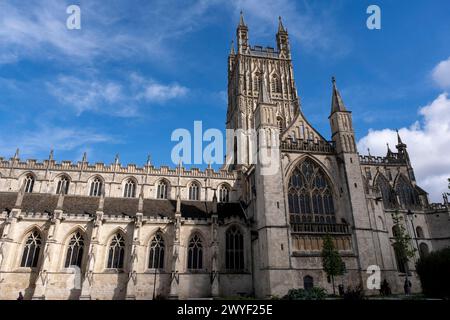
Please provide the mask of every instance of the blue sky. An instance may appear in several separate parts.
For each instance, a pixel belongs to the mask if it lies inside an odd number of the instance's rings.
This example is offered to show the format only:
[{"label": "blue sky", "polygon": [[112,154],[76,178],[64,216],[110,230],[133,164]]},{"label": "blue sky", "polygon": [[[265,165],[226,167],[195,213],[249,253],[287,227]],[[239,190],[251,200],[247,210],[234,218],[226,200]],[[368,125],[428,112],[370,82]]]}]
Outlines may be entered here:
[{"label": "blue sky", "polygon": [[[373,154],[385,154],[385,142],[395,143],[394,129],[398,127],[408,146],[421,185],[429,189],[433,200],[437,200],[446,187],[445,177],[450,175],[450,98],[445,94],[450,88],[450,32],[450,1],[291,1],[229,1],[221,0],[199,1],[50,1],[1,1],[0,9],[0,155],[9,158],[19,146],[22,158],[46,159],[52,147],[57,160],[80,160],[84,151],[88,152],[88,161],[110,163],[118,152],[122,163],[144,164],[149,153],[155,165],[171,165],[170,152],[175,143],[170,141],[172,130],[179,128],[193,129],[194,120],[202,120],[204,128],[224,128],[226,112],[227,57],[239,17],[239,11],[243,9],[251,45],[274,46],[279,14],[289,32],[297,87],[304,112],[312,124],[326,137],[330,138],[328,119],[331,97],[331,76],[335,75],[345,103],[352,112],[361,154],[370,146]],[[66,25],[66,7],[75,3],[81,7],[81,30],[67,30]],[[377,4],[381,9],[381,30],[370,30],[366,28],[367,6]]]}]

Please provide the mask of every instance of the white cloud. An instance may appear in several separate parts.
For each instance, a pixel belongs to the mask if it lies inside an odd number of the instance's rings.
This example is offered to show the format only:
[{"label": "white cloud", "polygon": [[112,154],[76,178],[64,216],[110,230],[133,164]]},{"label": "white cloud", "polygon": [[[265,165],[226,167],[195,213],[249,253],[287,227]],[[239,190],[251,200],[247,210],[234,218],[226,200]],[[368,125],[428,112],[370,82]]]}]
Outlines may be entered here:
[{"label": "white cloud", "polygon": [[135,98],[138,100],[144,99],[145,101],[154,102],[165,102],[165,101],[185,96],[188,93],[189,89],[176,83],[169,84],[165,84],[159,83],[152,79],[146,79],[135,73],[130,74],[131,85],[137,93],[136,92]]},{"label": "white cloud", "polygon": [[144,92],[142,96],[149,101],[164,101],[175,98],[185,96],[187,92],[187,88],[181,86],[177,84],[165,85],[160,84],[156,83],[151,83],[146,87]]},{"label": "white cloud", "polygon": [[444,89],[450,89],[450,57],[446,60],[442,61],[433,69],[432,73],[432,77],[436,84],[440,87]]},{"label": "white cloud", "polygon": [[[418,184],[428,192],[431,200],[441,202],[443,192],[447,191],[447,178],[450,178],[450,99],[447,93],[443,93],[429,104],[419,109],[419,113],[422,118],[408,127],[399,129],[399,133],[404,143],[408,144],[408,150],[416,176]],[[381,130],[369,130],[369,133],[358,141],[358,149],[363,153],[369,147],[372,155],[386,155],[386,143],[388,143],[394,151],[397,143],[397,136],[394,130],[386,129]]]}]

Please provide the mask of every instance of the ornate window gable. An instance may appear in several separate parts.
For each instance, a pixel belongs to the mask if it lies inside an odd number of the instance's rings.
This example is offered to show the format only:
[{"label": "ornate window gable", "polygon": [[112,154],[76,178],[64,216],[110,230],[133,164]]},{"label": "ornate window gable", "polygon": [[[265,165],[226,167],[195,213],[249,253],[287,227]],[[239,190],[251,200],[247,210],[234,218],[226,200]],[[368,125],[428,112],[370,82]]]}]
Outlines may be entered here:
[{"label": "ornate window gable", "polygon": [[397,202],[394,189],[393,189],[388,181],[384,176],[383,174],[379,173],[377,176],[375,185],[377,189],[381,192],[384,208],[389,209],[395,208],[397,206]]},{"label": "ornate window gable", "polygon": [[288,200],[291,223],[311,222],[320,223],[335,223],[334,211],[334,205],[330,180],[322,168],[312,160],[307,158],[295,167],[289,179],[288,194]]}]

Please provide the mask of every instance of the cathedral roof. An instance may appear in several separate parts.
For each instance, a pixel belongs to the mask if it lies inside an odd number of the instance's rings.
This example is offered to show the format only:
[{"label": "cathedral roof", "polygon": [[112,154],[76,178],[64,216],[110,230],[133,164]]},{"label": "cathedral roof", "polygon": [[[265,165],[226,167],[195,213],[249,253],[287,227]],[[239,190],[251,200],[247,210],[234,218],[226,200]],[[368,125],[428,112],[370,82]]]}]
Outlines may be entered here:
[{"label": "cathedral roof", "polygon": [[[58,199],[58,195],[42,194],[25,194],[23,200],[21,207],[22,212],[37,213],[53,213],[57,206]],[[76,215],[89,214],[94,214],[98,209],[100,197],[74,196],[64,196],[63,209],[64,213]],[[139,202],[139,198],[119,198],[105,197],[103,212],[108,215],[123,216],[134,217],[138,211]],[[176,206],[176,200],[143,199],[143,215],[146,217],[164,217],[171,218],[175,216]],[[181,200],[181,214],[183,218],[200,219],[205,219],[210,217],[213,211],[213,201],[195,201]],[[235,216],[246,218],[244,212],[239,203],[218,203],[217,208],[219,219]],[[18,193],[16,192],[4,192],[0,194],[0,212],[12,210],[14,208]]]}]

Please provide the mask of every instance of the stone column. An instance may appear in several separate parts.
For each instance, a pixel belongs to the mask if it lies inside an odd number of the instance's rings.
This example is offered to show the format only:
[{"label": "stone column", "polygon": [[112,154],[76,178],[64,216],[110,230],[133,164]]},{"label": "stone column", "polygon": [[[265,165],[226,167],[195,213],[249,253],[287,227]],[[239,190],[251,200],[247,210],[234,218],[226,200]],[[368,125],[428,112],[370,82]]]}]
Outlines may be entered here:
[{"label": "stone column", "polygon": [[133,227],[133,235],[129,266],[128,280],[126,292],[126,300],[136,300],[135,292],[135,288],[137,283],[137,267],[136,263],[138,260],[138,256],[137,251],[140,244],[140,232],[142,224],[142,220],[143,214],[139,211],[136,215]]},{"label": "stone column", "polygon": [[218,222],[217,201],[217,197],[214,189],[212,214],[211,218],[212,222],[211,227],[212,241],[211,245],[212,257],[212,261],[211,284],[211,293],[213,297],[219,297],[219,254],[218,231]]},{"label": "stone column", "polygon": [[103,190],[99,201],[99,206],[94,216],[92,225],[91,238],[89,243],[88,260],[85,270],[83,278],[82,289],[80,297],[80,300],[91,300],[91,293],[94,280],[95,264],[98,253],[99,237],[101,229],[103,222],[103,217],[104,213],[103,211],[105,194],[105,190]]},{"label": "stone column", "polygon": [[44,300],[49,279],[49,273],[54,269],[52,265],[52,256],[56,246],[57,245],[55,237],[57,233],[58,228],[61,222],[63,214],[63,206],[64,196],[62,192],[59,196],[58,201],[57,207],[54,211],[49,220],[49,226],[47,234],[47,238],[44,244],[44,248],[42,257],[42,261],[39,269],[39,273],[35,284],[35,288],[32,299],[35,300]]},{"label": "stone column", "polygon": [[179,271],[181,266],[179,257],[180,243],[181,216],[181,201],[180,196],[178,193],[174,225],[175,236],[173,248],[173,253],[171,263],[171,271],[170,288],[169,299],[178,299],[179,275]]}]

